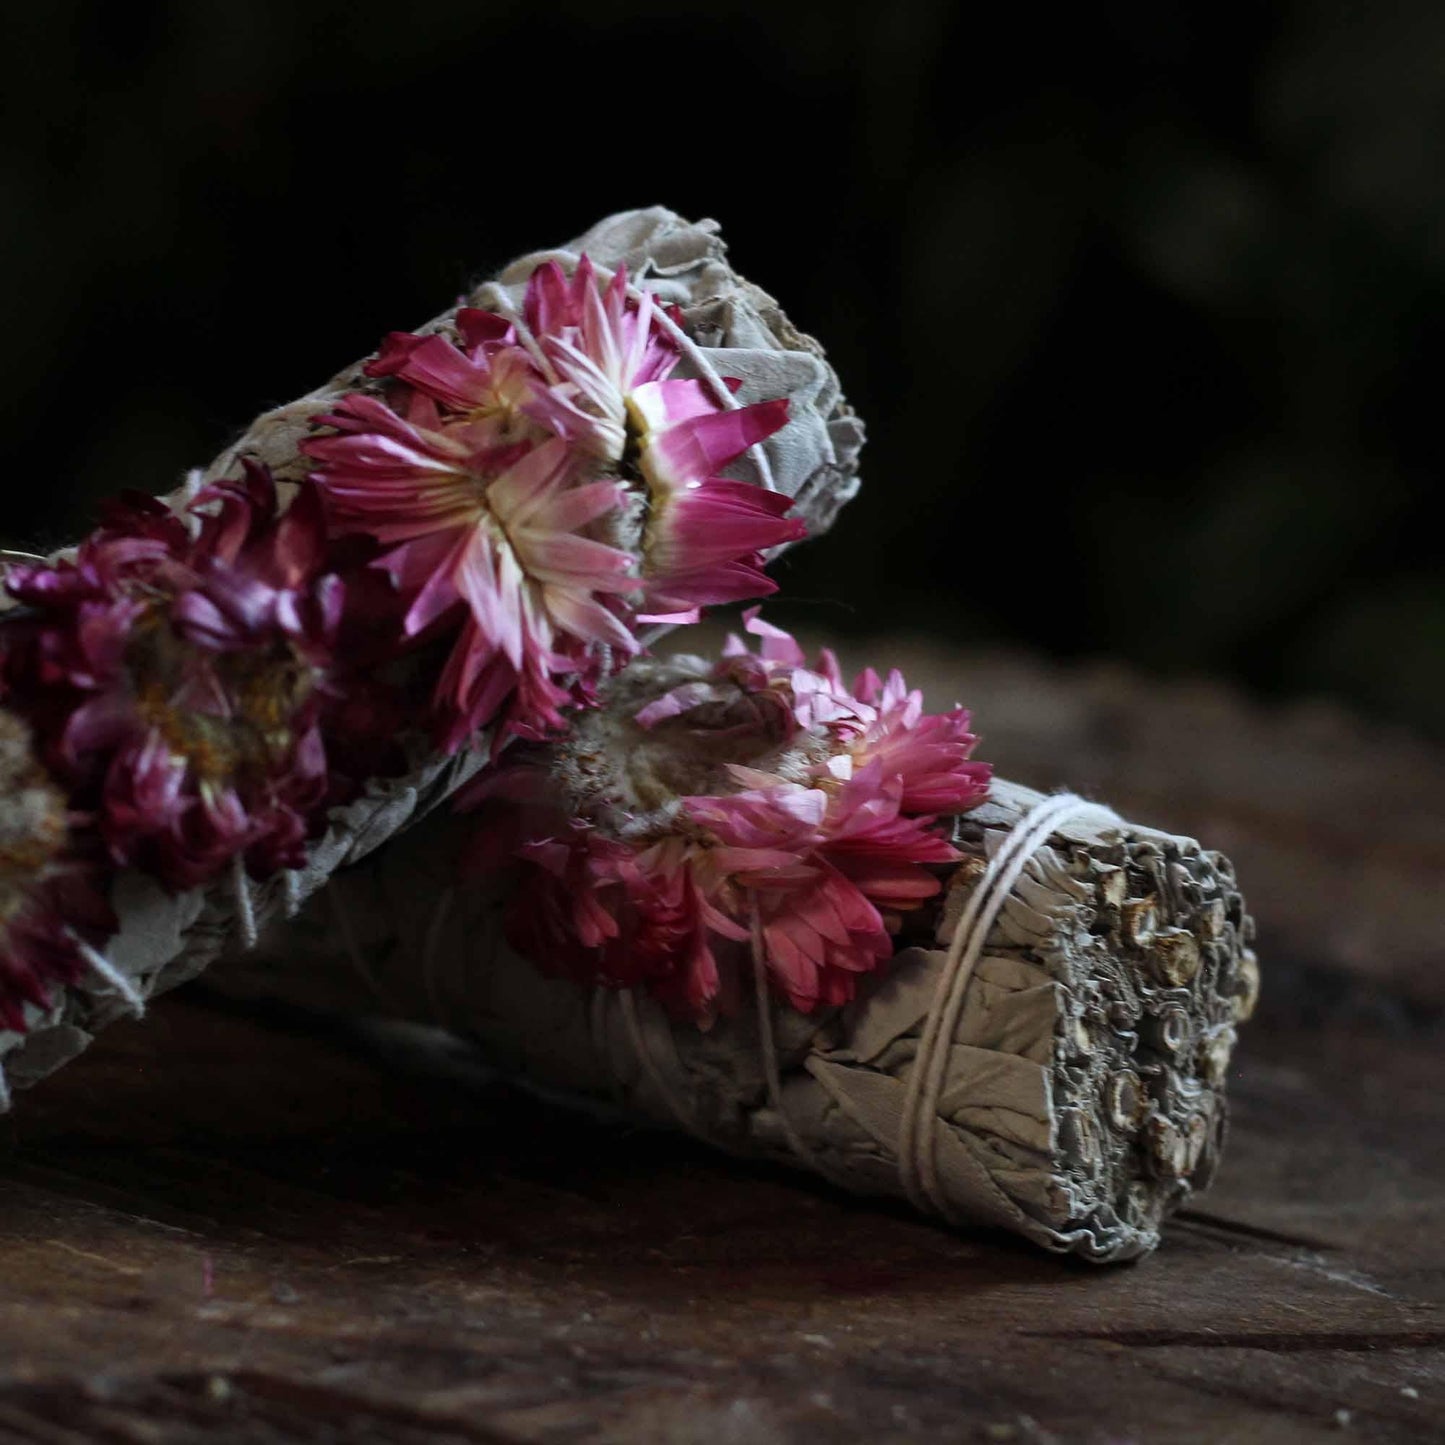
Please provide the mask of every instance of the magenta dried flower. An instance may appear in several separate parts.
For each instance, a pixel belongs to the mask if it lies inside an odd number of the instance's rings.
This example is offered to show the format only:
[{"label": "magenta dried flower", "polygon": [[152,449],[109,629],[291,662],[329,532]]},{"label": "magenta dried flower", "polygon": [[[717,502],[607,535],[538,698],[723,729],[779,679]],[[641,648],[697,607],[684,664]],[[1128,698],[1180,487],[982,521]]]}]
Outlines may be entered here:
[{"label": "magenta dried flower", "polygon": [[[671,1009],[704,1023],[736,1006],[740,977],[755,957],[773,991],[802,1012],[852,999],[858,981],[892,956],[899,916],[940,891],[937,867],[958,859],[937,817],[965,812],[986,797],[991,768],[969,758],[975,742],[965,710],[929,715],[895,670],[885,682],[868,670],[848,686],[829,651],[810,667],[792,638],[749,614],[748,628],[762,640],[758,654],[732,638],[722,659],[710,668],[694,660],[639,665],[612,688],[606,708],[579,720],[572,737],[548,754],[548,774],[528,758],[497,768],[468,790],[463,804],[501,803],[511,810],[512,854],[523,862],[523,883],[509,913],[509,936],[528,957],[586,983],[647,988]],[[497,862],[496,834],[483,854],[479,862]]]},{"label": "magenta dried flower", "polygon": [[115,863],[140,867],[176,890],[203,884],[239,855],[256,876],[303,864],[303,843],[316,829],[329,786],[319,720],[343,602],[343,584],[327,567],[324,521],[319,497],[308,484],[283,513],[268,473],[250,465],[243,480],[220,483],[201,494],[194,506],[197,532],[159,503],[135,501],[116,509],[70,560],[13,569],[6,586],[31,612],[8,625],[7,682],[45,743],[47,763],[89,812]]},{"label": "magenta dried flower", "polygon": [[522,327],[489,312],[463,308],[456,317],[456,339],[393,333],[366,371],[392,381],[386,399],[353,392],[318,420],[332,430],[304,442],[336,531],[375,538],[403,600],[405,637],[449,636],[452,648],[435,686],[434,705],[444,746],[453,751],[477,730],[499,719],[498,737],[546,738],[563,728],[562,708],[588,703],[616,660],[638,652],[637,623],[694,616],[699,606],[765,595],[775,589],[762,570],[764,550],[804,535],[801,523],[784,517],[790,499],[716,474],[787,422],[786,401],[734,407],[695,380],[669,379],[681,360],[676,320],[662,315],[650,293],[632,294],[622,268],[603,287],[585,257],[569,279],[554,262],[538,267],[528,284]]},{"label": "magenta dried flower", "polygon": [[24,1006],[50,1007],[53,987],[77,982],[87,968],[85,949],[100,944],[117,926],[104,892],[105,872],[97,859],[77,851],[75,823],[63,795],[32,754],[29,729],[11,711],[0,709],[0,1027],[23,1033],[27,1027]]}]

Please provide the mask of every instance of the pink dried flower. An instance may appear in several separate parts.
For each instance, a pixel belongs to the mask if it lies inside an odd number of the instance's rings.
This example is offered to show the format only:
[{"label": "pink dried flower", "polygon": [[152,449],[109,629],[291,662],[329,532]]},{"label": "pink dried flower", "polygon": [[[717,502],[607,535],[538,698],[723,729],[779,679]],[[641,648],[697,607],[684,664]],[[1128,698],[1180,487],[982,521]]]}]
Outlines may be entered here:
[{"label": "pink dried flower", "polygon": [[806,529],[800,521],[784,517],[792,502],[782,494],[716,475],[751,447],[779,430],[787,421],[787,401],[781,400],[730,410],[720,408],[697,380],[653,381],[637,389],[630,406],[638,436],[638,465],[647,485],[651,508],[642,561],[646,610],[654,615],[695,614],[696,608],[740,601],[773,593],[777,585],[763,571],[763,551],[782,543],[803,538]]},{"label": "pink dried flower", "polygon": [[747,627],[763,641],[757,654],[733,638],[723,658],[709,669],[696,660],[636,664],[600,714],[580,720],[572,738],[555,748],[546,771],[529,758],[492,771],[466,792],[463,806],[505,806],[524,878],[508,919],[513,943],[543,966],[586,983],[646,987],[674,1011],[704,1023],[736,1004],[757,926],[760,960],[772,989],[800,1011],[852,999],[859,980],[890,958],[899,915],[938,893],[937,868],[958,858],[936,818],[965,812],[986,797],[991,768],[974,761],[966,711],[929,716],[895,671],[885,684],[866,671],[848,688],[831,653],[810,668],[791,638],[750,615]]},{"label": "pink dried flower", "polygon": [[618,463],[629,446],[629,405],[636,391],[671,374],[681,355],[675,340],[657,327],[657,304],[649,292],[636,301],[628,295],[627,270],[620,266],[604,289],[600,287],[591,260],[584,255],[570,280],[555,261],[543,264],[531,276],[524,305],[525,320],[542,351],[551,384],[539,390],[533,409],[555,431],[605,463]]},{"label": "pink dried flower", "polygon": [[637,622],[692,617],[700,606],[764,595],[775,589],[762,570],[765,550],[804,535],[786,497],[716,474],[787,422],[785,400],[731,408],[696,381],[669,379],[682,353],[650,293],[632,294],[622,269],[604,286],[585,257],[570,278],[553,262],[532,273],[523,309],[526,335],[503,317],[467,308],[457,314],[457,338],[392,334],[366,372],[392,380],[386,399],[354,392],[317,420],[333,432],[306,440],[336,530],[375,538],[403,597],[406,639],[446,635],[452,647],[433,696],[440,733],[448,750],[498,720],[497,744],[513,734],[539,739],[563,727],[562,707],[586,705],[617,659],[638,651]]},{"label": "pink dried flower", "polygon": [[641,561],[645,611],[659,615],[694,614],[697,607],[768,595],[777,588],[762,571],[762,551],[806,534],[801,522],[783,519],[792,501],[758,486],[724,479],[716,474],[788,422],[786,399],[733,408],[722,403],[701,380],[669,379],[682,356],[674,337],[657,329],[658,307],[649,292],[634,301],[628,293],[626,268],[619,268],[605,288],[600,290],[590,261],[584,256],[570,281],[554,262],[540,267],[529,284],[525,316],[558,379],[534,412],[606,465],[624,468],[633,458],[647,489],[649,511]]},{"label": "pink dried flower", "polygon": [[413,395],[405,419],[371,396],[347,396],[324,420],[336,433],[309,439],[306,450],[321,463],[332,521],[343,532],[363,532],[389,548],[380,562],[394,579],[406,604],[404,634],[415,638],[445,620],[457,619],[456,638],[434,694],[449,750],[508,708],[507,730],[538,738],[562,723],[558,710],[572,695],[552,680],[559,674],[594,680],[603,665],[599,644],[631,653],[638,647],[611,600],[636,588],[628,553],[585,534],[591,526],[623,504],[623,487],[614,480],[582,481],[575,454],[557,437],[533,446],[497,446],[489,423],[462,422],[445,428],[431,398]]},{"label": "pink dried flower", "polygon": [[281,514],[273,482],[262,469],[250,466],[243,481],[219,483],[198,498],[199,530],[194,539],[184,521],[152,501],[113,512],[108,524],[81,545],[74,560],[12,570],[6,586],[32,612],[7,624],[6,680],[44,744],[47,762],[89,812],[115,863],[142,867],[173,889],[197,886],[239,854],[257,876],[304,862],[303,844],[319,825],[329,783],[319,721],[344,597],[341,580],[327,570],[321,500],[308,485]]},{"label": "pink dried flower", "polygon": [[458,345],[437,334],[421,336],[393,331],[384,341],[376,357],[364,367],[368,377],[393,377],[434,402],[438,408],[468,424],[477,445],[505,445],[546,436],[547,430],[530,416],[545,383],[533,359],[518,345],[515,328],[503,318],[478,309],[464,308],[457,313]]},{"label": "pink dried flower", "polygon": [[25,1004],[49,1008],[54,986],[75,983],[86,969],[82,946],[100,944],[118,926],[104,895],[104,874],[97,859],[78,851],[73,818],[62,793],[33,756],[28,728],[13,713],[0,709],[0,864],[0,1027],[23,1032],[26,1027]]}]

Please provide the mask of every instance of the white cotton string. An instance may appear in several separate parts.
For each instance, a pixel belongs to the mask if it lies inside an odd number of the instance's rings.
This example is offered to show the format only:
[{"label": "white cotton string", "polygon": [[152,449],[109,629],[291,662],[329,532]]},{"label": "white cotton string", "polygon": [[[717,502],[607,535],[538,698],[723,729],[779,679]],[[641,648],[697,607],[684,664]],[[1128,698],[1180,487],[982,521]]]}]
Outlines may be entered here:
[{"label": "white cotton string", "polygon": [[[648,302],[652,307],[652,315],[698,370],[703,381],[725,409],[737,409],[741,405],[696,341],[657,304],[655,294],[629,281],[625,293],[640,305]],[[577,253],[559,248],[537,254],[540,265],[552,260],[568,271],[575,271],[583,258]],[[594,274],[600,281],[611,284],[617,273],[593,262]],[[486,289],[500,289],[493,281]]]},{"label": "white cotton string", "polygon": [[287,870],[283,873],[284,915],[287,920],[294,919],[300,911],[303,901],[301,894],[301,874],[295,870]]},{"label": "white cotton string", "polygon": [[851,1188],[849,1182],[833,1171],[825,1160],[805,1141],[792,1124],[783,1104],[781,1079],[773,1027],[767,979],[765,944],[756,894],[750,891],[749,896],[752,957],[761,1056],[769,1100],[786,1142],[794,1154],[803,1164],[841,1188]]},{"label": "white cotton string", "polygon": [[111,986],[126,1003],[137,1018],[144,1016],[146,1002],[132,980],[118,969],[96,949],[73,932],[71,936],[80,953],[92,970]]},{"label": "white cotton string", "polygon": [[898,1149],[899,1174],[908,1198],[920,1209],[931,1209],[952,1222],[955,1217],[938,1182],[936,1152],[937,1140],[936,1119],[950,1051],[967,988],[995,920],[1030,860],[1054,832],[1076,817],[1086,814],[1116,815],[1102,806],[1065,792],[1043,800],[1021,819],[986,867],[957,922],[924,1025],[905,1093]]},{"label": "white cotton string", "polygon": [[[852,1187],[799,1134],[785,1110],[768,990],[764,939],[755,896],[750,895],[752,954],[760,1053],[769,1101],[787,1145],[800,1162],[839,1187]],[[619,1008],[631,1047],[644,1076],[683,1128],[704,1143],[714,1142],[697,1121],[687,1103],[669,1083],[651,1051],[638,1011],[636,996],[632,989],[617,989]],[[605,1043],[605,998],[609,990],[595,988],[589,1010],[589,1026],[595,1050],[607,1073],[616,1078]]]},{"label": "white cotton string", "polygon": [[239,853],[232,859],[232,885],[236,918],[239,928],[243,947],[248,951],[255,948],[258,940],[258,926],[249,881],[246,875],[243,858]]},{"label": "white cotton string", "polygon": [[[700,378],[726,410],[739,410],[742,405],[696,341],[660,306],[654,305],[652,314],[659,326],[679,347],[698,373]],[[763,442],[757,442],[748,448],[757,469],[761,486],[775,493],[778,489]],[[640,303],[643,293],[638,287],[628,284],[627,293]],[[610,280],[612,274],[599,270],[597,274]]]},{"label": "white cotton string", "polygon": [[654,1089],[663,1099],[674,1116],[687,1132],[707,1143],[707,1138],[678,1094],[671,1086],[658,1065],[648,1042],[637,1011],[635,993],[630,989],[618,990],[620,1009],[634,1053],[645,1076]]}]

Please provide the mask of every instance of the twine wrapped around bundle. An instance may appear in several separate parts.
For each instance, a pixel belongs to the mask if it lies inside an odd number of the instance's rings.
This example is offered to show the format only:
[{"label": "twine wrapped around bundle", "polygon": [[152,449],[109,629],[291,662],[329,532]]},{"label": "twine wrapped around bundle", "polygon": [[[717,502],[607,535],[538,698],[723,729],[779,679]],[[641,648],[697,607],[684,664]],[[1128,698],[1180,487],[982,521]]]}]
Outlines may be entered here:
[{"label": "twine wrapped around bundle", "polygon": [[1095,804],[996,781],[988,801],[959,820],[954,841],[964,855],[933,908],[912,916],[895,958],[847,1006],[804,1014],[774,1000],[721,1019],[709,1030],[672,1020],[647,997],[547,977],[504,943],[498,892],[456,885],[456,859],[473,824],[440,816],[336,879],[293,926],[217,976],[239,990],[433,1025],[475,1042],[485,1060],[526,1082],[621,1106],[735,1154],[802,1165],[861,1195],[902,1196],[952,1222],[1004,1226],[1047,1248],[1101,1262],[1134,1258],[1155,1248],[1163,1219],[1213,1174],[1225,1126],[1224,1078],[1239,1021],[1251,1012],[1259,983],[1250,923],[1227,860],[1192,841],[1126,822]]},{"label": "twine wrapped around bundle", "polygon": [[[681,326],[664,319],[683,355],[677,375],[697,377],[723,396],[724,376],[741,380],[734,404],[784,396],[789,400],[789,425],[759,444],[737,463],[732,474],[794,497],[794,512],[816,536],[857,489],[856,463],[863,433],[817,343],[794,328],[771,298],[730,269],[714,222],[691,223],[660,207],[614,215],[565,248],[524,257],[457,303],[517,316],[530,274],[549,258],[569,269],[585,251],[602,276],[626,266],[630,280],[681,311]],[[237,863],[232,882],[172,895],[136,872],[121,873],[111,893],[121,930],[102,950],[89,949],[92,971],[76,984],[59,990],[49,1010],[25,1004],[26,1032],[0,1031],[0,1111],[9,1104],[11,1088],[29,1086],[84,1048],[100,1026],[142,1007],[147,998],[197,975],[231,942],[249,943],[271,918],[291,913],[338,868],[356,861],[436,807],[481,766],[489,739],[484,734],[470,747],[445,760],[414,739],[411,770],[400,778],[369,783],[361,798],[332,813],[324,836],[310,848],[306,868],[253,883]],[[346,393],[379,389],[357,363],[314,392],[264,415],[170,501],[179,508],[209,481],[237,476],[247,460],[265,464],[286,492],[310,467],[299,447],[317,418]],[[421,330],[451,333],[458,308],[454,306]]]}]

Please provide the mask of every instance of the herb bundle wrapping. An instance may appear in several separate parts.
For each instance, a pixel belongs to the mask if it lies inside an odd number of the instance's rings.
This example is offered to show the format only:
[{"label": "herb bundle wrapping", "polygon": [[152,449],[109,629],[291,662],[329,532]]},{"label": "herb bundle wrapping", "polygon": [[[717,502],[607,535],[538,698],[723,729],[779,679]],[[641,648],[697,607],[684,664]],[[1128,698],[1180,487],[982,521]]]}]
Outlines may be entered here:
[{"label": "herb bundle wrapping", "polygon": [[504,891],[456,885],[456,861],[468,838],[467,820],[440,816],[344,874],[285,932],[219,974],[236,991],[426,1024],[473,1042],[486,1062],[536,1086],[622,1107],[661,1126],[683,1129],[732,1154],[804,1166],[861,1195],[908,1197],[952,1222],[1002,1226],[1048,1248],[1107,1263],[1152,1251],[1165,1217],[1211,1178],[1226,1125],[1225,1076],[1238,1022],[1250,1013],[1259,986],[1249,920],[1227,860],[1197,844],[1087,808],[1064,818],[1028,858],[986,934],[951,1030],[934,1052],[943,1062],[932,1109],[907,1138],[911,1088],[928,1019],[940,1013],[939,987],[959,925],[994,860],[1044,798],[1026,787],[995,780],[988,800],[959,820],[954,843],[963,854],[934,905],[913,918],[893,960],[846,1005],[805,1014],[771,1000],[765,1018],[746,1008],[703,1031],[643,995],[548,977],[503,938]]},{"label": "herb bundle wrapping", "polygon": [[[585,254],[603,279],[625,267],[635,297],[645,290],[672,313],[659,318],[681,349],[678,377],[703,376],[715,390],[724,376],[737,384],[737,404],[787,398],[787,424],[758,441],[728,469],[727,476],[768,487],[793,499],[792,513],[813,534],[822,532],[857,488],[856,464],[863,433],[817,343],[794,328],[772,299],[729,267],[715,222],[690,223],[661,207],[613,215],[567,247],[523,257],[416,333],[456,339],[460,309],[469,306],[520,317],[533,275],[549,260],[573,270]],[[491,737],[481,730],[448,757],[420,736],[407,738],[408,766],[400,775],[370,779],[355,799],[331,811],[322,835],[307,847],[305,864],[256,881],[237,863],[229,878],[173,892],[134,868],[120,871],[108,890],[120,929],[99,948],[88,949],[94,967],[53,990],[49,1006],[23,1002],[24,1029],[0,1029],[0,1110],[9,1106],[12,1088],[29,1086],[82,1050],[100,1027],[141,1007],[147,998],[198,975],[234,940],[250,943],[272,918],[291,914],[340,867],[352,864],[435,808],[485,763]],[[312,393],[266,414],[168,501],[178,512],[209,483],[238,477],[249,464],[267,468],[285,503],[313,465],[304,448],[317,423],[341,398],[379,394],[383,385],[358,362]]]}]

